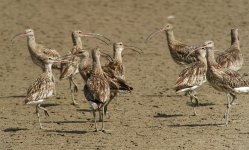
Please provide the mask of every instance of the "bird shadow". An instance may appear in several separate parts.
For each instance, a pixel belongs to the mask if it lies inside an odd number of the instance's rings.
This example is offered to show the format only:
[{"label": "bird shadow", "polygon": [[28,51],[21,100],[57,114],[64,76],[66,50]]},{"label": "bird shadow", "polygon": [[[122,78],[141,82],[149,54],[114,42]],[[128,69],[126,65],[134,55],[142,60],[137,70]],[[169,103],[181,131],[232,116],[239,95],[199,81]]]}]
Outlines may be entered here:
[{"label": "bird shadow", "polygon": [[202,107],[215,105],[216,104],[211,102],[203,103],[199,103],[197,104],[199,105],[195,106],[196,105],[190,102],[185,103],[189,106]]},{"label": "bird shadow", "polygon": [[167,118],[176,117],[185,116],[182,114],[168,114],[158,113],[153,117],[156,118]]},{"label": "bird shadow", "polygon": [[46,130],[46,132],[52,132],[57,133],[70,134],[85,134],[88,132],[86,131],[82,130],[84,131],[74,130]]},{"label": "bird shadow", "polygon": [[69,123],[86,123],[90,121],[88,121],[74,120],[67,120],[63,121],[54,121],[53,123],[62,124],[66,123],[64,124]]},{"label": "bird shadow", "polygon": [[92,110],[90,109],[77,109],[77,111],[84,112],[92,112]]},{"label": "bird shadow", "polygon": [[10,95],[8,96],[0,96],[0,99],[9,98],[23,98],[27,96],[25,95]]},{"label": "bird shadow", "polygon": [[14,128],[10,127],[12,128],[7,128],[2,131],[7,132],[15,132],[25,130],[29,130],[26,128],[20,128],[18,127]]},{"label": "bird shadow", "polygon": [[60,104],[54,103],[48,103],[46,104],[41,104],[41,106],[45,108],[48,107],[54,106],[58,106]]},{"label": "bird shadow", "polygon": [[216,127],[224,125],[225,124],[213,124],[207,123],[209,124],[179,124],[167,125],[170,127],[204,127],[211,126],[209,127],[213,126],[217,126]]}]

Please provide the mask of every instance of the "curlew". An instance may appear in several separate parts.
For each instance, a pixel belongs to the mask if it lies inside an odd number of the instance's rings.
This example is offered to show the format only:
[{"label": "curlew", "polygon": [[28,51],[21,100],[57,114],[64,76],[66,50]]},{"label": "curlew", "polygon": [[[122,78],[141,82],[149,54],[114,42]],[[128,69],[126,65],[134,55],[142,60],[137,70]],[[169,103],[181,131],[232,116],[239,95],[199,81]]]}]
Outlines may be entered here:
[{"label": "curlew", "polygon": [[[34,30],[32,29],[27,29],[26,28],[25,33],[21,33],[16,35],[12,38],[12,42],[13,42],[15,38],[22,36],[27,36],[27,41],[28,49],[32,59],[33,63],[34,63],[40,67],[44,70],[45,68],[45,61],[47,57],[56,58],[60,57],[60,55],[56,50],[49,48],[46,47],[40,44],[36,43],[35,37],[34,34]],[[57,63],[53,63],[52,68],[56,69],[60,69],[61,67],[61,66],[60,62],[55,62]]]},{"label": "curlew", "polygon": [[[99,115],[101,115],[102,121],[102,126],[100,131],[105,131],[104,128],[104,107],[106,104],[110,99],[110,87],[108,82],[105,76],[104,76],[100,61],[100,56],[101,54],[98,48],[92,50],[92,57],[93,61],[92,66],[92,70],[90,75],[84,87],[84,94],[91,107],[93,114],[95,126],[96,131],[99,131],[96,120],[96,111],[99,111]],[[102,109],[102,113],[100,112]]]},{"label": "curlew", "polygon": [[231,29],[231,44],[230,48],[229,48],[224,52],[220,54],[216,57],[216,61],[221,67],[230,69],[236,71],[237,71],[242,67],[243,63],[243,55],[241,51],[239,42],[238,29]]},{"label": "curlew", "polygon": [[122,55],[123,50],[125,49],[129,49],[139,53],[140,55],[142,51],[142,50],[136,47],[126,45],[121,42],[117,42],[113,44],[113,61],[110,62],[106,65],[102,67],[108,79],[109,83],[111,86],[111,98],[105,108],[105,114],[107,111],[107,107],[112,100],[116,97],[117,98],[119,92],[122,91],[122,92],[125,91],[132,92],[130,91],[134,89],[128,85],[125,80],[125,68],[123,64]]},{"label": "curlew", "polygon": [[185,95],[190,97],[191,102],[194,104],[192,100],[195,100],[195,105],[194,105],[193,106],[194,111],[194,115],[197,115],[195,108],[198,104],[198,98],[195,94],[197,93],[194,91],[204,83],[206,82],[207,60],[206,62],[206,51],[205,47],[200,47],[195,50],[192,52],[196,51],[197,53],[197,62],[194,63],[190,66],[181,71],[177,80],[174,88],[176,92],[176,93],[185,92]]},{"label": "curlew", "polygon": [[197,46],[192,46],[185,44],[180,41],[176,40],[173,31],[173,27],[171,24],[167,24],[162,28],[158,30],[153,32],[147,37],[146,41],[148,41],[157,34],[161,32],[165,31],[168,45],[171,56],[173,59],[177,64],[185,66],[197,61],[197,54],[195,53],[191,53],[190,55],[190,52],[197,48],[202,46],[203,45]]},{"label": "curlew", "polygon": [[211,86],[215,89],[219,91],[223,92],[227,94],[227,103],[226,110],[224,116],[225,120],[225,124],[227,127],[229,120],[229,112],[233,103],[237,98],[237,94],[241,93],[245,93],[249,92],[249,81],[244,80],[241,75],[237,72],[229,69],[223,68],[216,62],[213,51],[214,43],[210,43],[205,46],[206,48],[207,53],[206,57],[207,61],[207,79]]},{"label": "curlew", "polygon": [[25,104],[35,104],[36,106],[36,112],[39,122],[40,128],[43,129],[44,129],[41,122],[40,118],[39,109],[42,109],[47,117],[49,115],[46,109],[39,105],[41,105],[41,104],[44,100],[45,99],[55,95],[56,94],[55,85],[55,80],[52,71],[52,64],[55,62],[61,62],[54,58],[50,57],[46,58],[43,58],[42,62],[44,62],[44,70],[43,72],[34,82],[28,89],[26,98],[25,99]]},{"label": "curlew", "polygon": [[[77,105],[77,101],[76,103],[74,96],[74,93],[78,91],[78,87],[75,81],[74,80],[74,76],[79,72],[78,67],[79,69],[80,58],[75,55],[70,57],[65,57],[64,59],[74,63],[62,63],[60,79],[69,79],[70,88],[72,99],[74,105]],[[107,44],[107,46],[110,41],[110,40],[104,36],[100,34],[94,33],[89,33],[83,34],[82,31],[78,30],[74,31],[73,30],[72,35],[73,47],[68,54],[72,54],[77,53],[81,50],[83,49],[82,44],[81,37],[89,37],[96,38]],[[105,39],[100,39],[103,37]],[[108,40],[108,42],[104,41],[107,40]]]}]

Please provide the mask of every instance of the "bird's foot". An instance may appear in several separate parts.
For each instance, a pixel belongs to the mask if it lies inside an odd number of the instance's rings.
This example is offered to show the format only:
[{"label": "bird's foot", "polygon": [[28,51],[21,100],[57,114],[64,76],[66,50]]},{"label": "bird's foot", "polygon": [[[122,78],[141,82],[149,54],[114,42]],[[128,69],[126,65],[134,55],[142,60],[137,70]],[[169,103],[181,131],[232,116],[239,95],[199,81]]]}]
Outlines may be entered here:
[{"label": "bird's foot", "polygon": [[76,86],[75,85],[73,90],[75,94],[76,93],[78,92],[78,87]]},{"label": "bird's foot", "polygon": [[79,104],[75,101],[74,100],[71,104],[75,106],[79,106]]},{"label": "bird's foot", "polygon": [[123,111],[123,109],[114,108],[114,110],[119,111]]},{"label": "bird's foot", "polygon": [[224,123],[226,124],[219,124],[216,126],[221,127],[228,127],[228,124]]},{"label": "bird's foot", "polygon": [[45,108],[44,112],[45,116],[47,116],[48,118],[49,114],[48,112]]},{"label": "bird's foot", "polygon": [[110,134],[111,132],[111,130],[107,130],[104,129],[100,130],[104,133]]}]

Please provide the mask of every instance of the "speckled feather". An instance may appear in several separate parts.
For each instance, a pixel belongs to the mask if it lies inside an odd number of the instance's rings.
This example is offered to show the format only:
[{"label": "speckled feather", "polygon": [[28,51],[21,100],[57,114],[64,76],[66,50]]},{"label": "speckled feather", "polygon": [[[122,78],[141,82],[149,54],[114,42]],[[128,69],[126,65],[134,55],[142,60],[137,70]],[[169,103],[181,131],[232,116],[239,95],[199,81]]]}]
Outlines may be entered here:
[{"label": "speckled feather", "polygon": [[27,103],[31,101],[37,101],[43,99],[45,99],[54,95],[55,95],[55,81],[53,76],[52,73],[42,73],[34,82],[29,88],[27,92],[27,95],[25,99],[25,103]]},{"label": "speckled feather", "polygon": [[217,62],[221,67],[230,69],[236,71],[237,71],[242,67],[243,63],[243,55],[240,50],[240,48],[234,45],[232,45],[229,49],[222,53],[217,56],[216,59]]},{"label": "speckled feather", "polygon": [[113,61],[102,67],[103,71],[107,73],[108,75],[113,77],[115,76],[120,78],[124,80],[125,78],[125,70],[123,65],[119,62],[114,60],[115,61]]},{"label": "speckled feather", "polygon": [[191,66],[184,69],[180,74],[177,80],[174,88],[176,91],[176,92],[182,89],[194,87],[192,86],[199,86],[206,82],[206,77],[207,65],[205,63],[201,62],[197,62]]},{"label": "speckled feather", "polygon": [[197,61],[197,54],[195,52],[191,54],[188,56],[189,53],[199,47],[197,46],[189,46],[178,41],[174,40],[175,41],[170,41],[168,44],[171,55],[173,59],[177,64],[184,65],[188,65],[192,63]]},{"label": "speckled feather", "polygon": [[[60,55],[56,50],[44,47],[43,45],[37,44],[36,43],[35,52],[33,52],[29,46],[29,50],[31,54],[32,61],[39,66],[43,68],[44,66],[44,62],[42,61],[44,58],[45,57],[57,58],[61,56]],[[59,69],[61,68],[61,64],[57,62],[55,63],[53,63],[52,68]]]},{"label": "speckled feather", "polygon": [[85,96],[88,101],[93,101],[97,103],[104,103],[109,99],[110,95],[110,89],[109,84],[105,77],[102,73],[97,73],[95,74],[91,74],[91,75],[87,81],[87,82],[84,87],[84,92]]}]

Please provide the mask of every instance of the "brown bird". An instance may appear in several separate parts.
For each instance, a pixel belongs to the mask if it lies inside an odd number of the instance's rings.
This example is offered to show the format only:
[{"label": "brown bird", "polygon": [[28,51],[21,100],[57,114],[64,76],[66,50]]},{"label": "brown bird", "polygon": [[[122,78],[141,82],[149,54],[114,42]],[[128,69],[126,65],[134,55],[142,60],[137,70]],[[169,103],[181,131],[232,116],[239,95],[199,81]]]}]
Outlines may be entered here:
[{"label": "brown bird", "polygon": [[[99,131],[96,120],[96,111],[99,111],[99,113],[102,116],[99,118],[102,118],[102,127],[100,131],[105,131],[104,128],[104,107],[106,104],[110,99],[110,87],[108,82],[105,76],[104,76],[100,61],[100,56],[101,54],[98,48],[92,50],[92,57],[93,61],[92,66],[92,70],[90,76],[87,81],[84,87],[84,94],[91,107],[92,111],[93,109],[93,114],[95,126],[96,131]],[[102,113],[100,113],[101,109],[102,111]]]},{"label": "brown bird", "polygon": [[39,122],[41,130],[42,129],[44,129],[40,120],[39,109],[42,109],[47,117],[49,115],[46,109],[39,105],[41,105],[41,104],[44,100],[45,99],[55,95],[56,94],[55,85],[55,80],[52,71],[52,64],[56,62],[61,62],[54,58],[50,57],[47,58],[43,58],[42,62],[44,63],[44,71],[34,82],[29,88],[27,92],[27,95],[24,102],[26,103],[24,104],[35,104],[36,106],[36,112]]},{"label": "brown bird", "polygon": [[243,63],[243,55],[241,51],[239,42],[238,29],[231,29],[231,44],[230,48],[229,48],[224,52],[220,54],[216,57],[216,61],[221,67],[230,69],[236,71],[237,71],[242,67]]},{"label": "brown bird", "polygon": [[191,102],[193,103],[193,100],[195,100],[195,104],[193,107],[194,111],[194,115],[197,115],[195,108],[195,106],[198,106],[198,98],[195,94],[197,93],[194,91],[204,83],[206,82],[207,63],[206,58],[206,51],[205,47],[200,47],[193,51],[193,52],[196,51],[198,55],[197,56],[197,62],[192,63],[191,66],[188,67],[181,71],[181,72],[177,80],[174,88],[176,92],[176,93],[185,92],[185,95],[191,96],[190,97]]},{"label": "brown bird", "polygon": [[105,114],[107,111],[107,107],[112,100],[119,95],[117,94],[122,91],[122,92],[126,91],[130,92],[134,89],[126,83],[125,78],[125,68],[123,64],[122,57],[122,53],[124,49],[130,49],[141,54],[142,52],[142,50],[136,47],[132,46],[125,45],[121,42],[118,42],[113,44],[113,61],[109,62],[107,65],[103,66],[102,67],[102,68],[106,75],[111,86],[111,98],[108,104],[106,105],[105,110]]},{"label": "brown bird", "polygon": [[224,117],[225,119],[225,124],[227,127],[229,120],[229,112],[231,107],[233,103],[237,98],[237,94],[241,93],[245,93],[249,92],[249,81],[243,79],[241,75],[237,72],[229,69],[223,68],[216,62],[213,51],[214,43],[210,43],[205,46],[207,51],[207,57],[206,55],[207,63],[207,79],[211,86],[215,89],[219,91],[223,92],[227,94],[227,105]]},{"label": "brown bird", "polygon": [[[71,62],[69,63],[62,63],[60,79],[69,79],[71,95],[72,97],[73,105],[78,105],[74,97],[74,93],[78,91],[78,87],[75,81],[74,82],[74,77],[79,71],[78,67],[79,69],[80,58],[76,55],[67,57],[68,55],[76,53],[83,49],[81,38],[82,37],[89,37],[96,38],[107,44],[109,44],[110,40],[104,36],[100,34],[93,33],[89,33],[83,34],[82,31],[76,30],[77,31],[73,31],[72,34],[73,47],[63,60],[66,60]],[[104,37],[104,39],[100,39],[103,37]],[[104,41],[107,40],[108,40],[108,42]],[[74,63],[71,63],[72,62]]]},{"label": "brown bird", "polygon": [[[85,82],[86,83],[91,74],[92,70],[92,66],[89,59],[89,55],[88,51],[82,50],[77,53],[73,54],[80,58],[79,71],[82,77]],[[126,83],[126,81],[118,77],[115,77],[114,74],[108,74],[108,72],[103,72],[103,73],[109,84],[112,93],[113,92],[126,91],[130,92],[134,89]],[[110,58],[110,56],[107,54],[105,54],[105,57],[109,58],[108,60],[110,61],[114,61],[113,60],[109,60]],[[114,94],[110,97],[113,99]],[[108,101],[107,105],[108,105],[110,101]],[[105,113],[106,113],[107,109],[105,109]],[[101,116],[100,119],[101,121]]]},{"label": "brown bird", "polygon": [[176,40],[173,31],[173,27],[171,24],[167,24],[162,28],[158,30],[153,32],[147,37],[146,42],[148,41],[157,34],[161,32],[165,31],[168,45],[171,56],[176,63],[180,65],[188,65],[192,63],[197,61],[197,54],[195,53],[191,53],[190,55],[190,52],[199,47],[203,46],[204,45],[196,46],[192,46],[185,44],[180,41]]},{"label": "brown bird", "polygon": [[[56,58],[60,57],[59,53],[55,50],[50,48],[48,48],[40,44],[36,43],[36,42],[33,29],[27,29],[26,28],[25,33],[22,33],[18,34],[12,38],[12,43],[16,37],[25,36],[27,36],[27,39],[28,49],[30,53],[33,63],[34,63],[39,66],[44,70],[45,68],[45,61],[47,57]],[[56,69],[60,69],[61,67],[61,66],[60,62],[55,62],[54,64],[53,62],[52,68]]]}]

